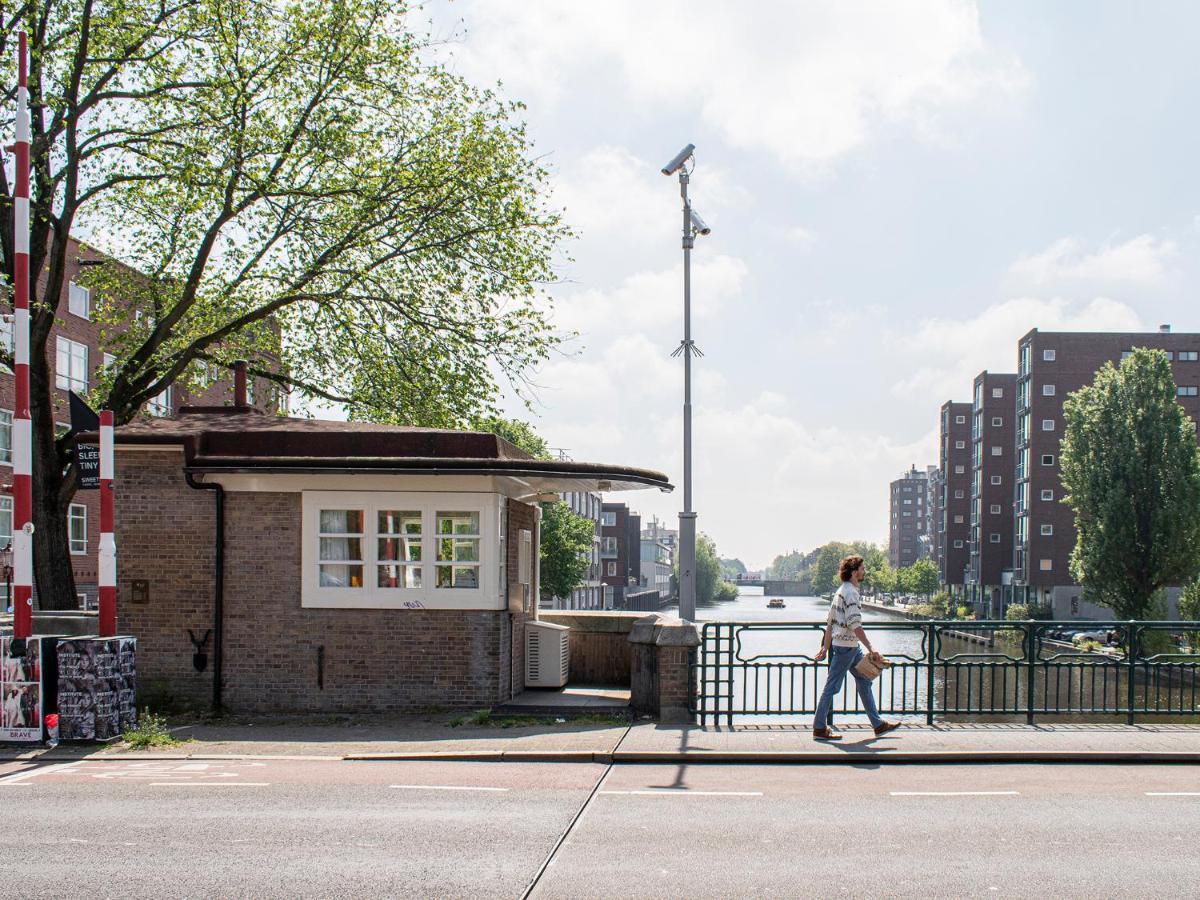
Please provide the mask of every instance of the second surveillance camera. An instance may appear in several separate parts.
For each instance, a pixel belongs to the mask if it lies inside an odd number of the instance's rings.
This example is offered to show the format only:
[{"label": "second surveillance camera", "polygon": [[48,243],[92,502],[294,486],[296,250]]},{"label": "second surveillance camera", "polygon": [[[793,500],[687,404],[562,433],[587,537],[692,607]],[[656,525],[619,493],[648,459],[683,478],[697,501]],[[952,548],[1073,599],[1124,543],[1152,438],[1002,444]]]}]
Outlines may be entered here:
[{"label": "second surveillance camera", "polygon": [[690,216],[693,227],[698,234],[706,236],[711,233],[711,229],[693,208],[690,212]]}]

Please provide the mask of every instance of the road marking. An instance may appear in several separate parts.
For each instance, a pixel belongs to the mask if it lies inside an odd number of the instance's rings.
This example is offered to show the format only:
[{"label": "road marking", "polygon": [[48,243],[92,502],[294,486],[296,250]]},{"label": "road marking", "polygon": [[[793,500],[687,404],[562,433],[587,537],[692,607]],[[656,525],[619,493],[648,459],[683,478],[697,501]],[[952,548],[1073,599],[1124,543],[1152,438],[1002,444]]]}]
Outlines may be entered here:
[{"label": "road marking", "polygon": [[507,792],[511,789],[505,787],[475,786],[422,785],[403,785],[395,784],[388,787],[392,789],[419,790],[473,791],[494,792]]},{"label": "road marking", "polygon": [[172,781],[170,782],[153,782],[148,785],[153,787],[170,786],[184,786],[191,787],[195,786],[210,787],[225,787],[232,786],[236,787],[251,786],[270,786],[270,783],[260,782],[192,782]]},{"label": "road marking", "polygon": [[762,791],[704,791],[684,789],[649,789],[645,790],[602,790],[597,793],[608,795],[659,796],[743,796],[747,797],[754,796],[763,796]]},{"label": "road marking", "polygon": [[1019,795],[1019,791],[893,791],[889,792],[890,796],[1015,796]]},{"label": "road marking", "polygon": [[1145,796],[1168,797],[1191,796],[1193,797],[1200,796],[1200,792],[1145,792]]},{"label": "road marking", "polygon": [[76,761],[74,762],[52,765],[13,775],[0,780],[0,785],[12,785],[25,784],[30,779],[41,776],[71,769],[79,765],[83,761]]}]

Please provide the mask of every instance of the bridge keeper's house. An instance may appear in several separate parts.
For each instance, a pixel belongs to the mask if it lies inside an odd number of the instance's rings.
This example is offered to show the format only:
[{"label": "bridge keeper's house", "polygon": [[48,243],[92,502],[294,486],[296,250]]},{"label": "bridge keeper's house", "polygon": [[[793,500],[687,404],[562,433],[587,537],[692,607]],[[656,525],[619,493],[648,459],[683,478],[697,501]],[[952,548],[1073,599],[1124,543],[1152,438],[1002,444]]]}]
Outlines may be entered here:
[{"label": "bridge keeper's house", "polygon": [[663,474],[643,469],[578,462],[536,460],[493,434],[277,417],[236,406],[183,408],[177,416],[138,421],[115,430],[115,459],[120,630],[139,638],[139,679],[144,690],[199,704],[212,702],[234,711],[400,711],[432,706],[479,706],[503,702],[523,690],[523,624],[537,616],[538,499],[556,499],[555,492],[672,488]]}]

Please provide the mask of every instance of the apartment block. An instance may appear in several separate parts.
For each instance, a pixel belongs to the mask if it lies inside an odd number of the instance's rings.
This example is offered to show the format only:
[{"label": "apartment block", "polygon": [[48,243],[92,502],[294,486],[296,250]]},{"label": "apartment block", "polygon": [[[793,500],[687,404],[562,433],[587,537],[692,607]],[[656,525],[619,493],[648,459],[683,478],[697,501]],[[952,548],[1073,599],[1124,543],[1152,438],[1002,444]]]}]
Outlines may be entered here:
[{"label": "apartment block", "polygon": [[601,579],[601,546],[602,496],[595,491],[561,492],[560,497],[576,515],[589,519],[593,522],[593,542],[584,583],[573,590],[569,598],[554,598],[545,593],[541,594],[541,607],[549,609],[558,608],[576,610],[595,610],[604,609],[604,585]]},{"label": "apartment block", "polygon": [[1138,347],[1165,350],[1171,358],[1180,403],[1194,420],[1200,420],[1200,333],[1173,333],[1164,324],[1157,333],[1068,333],[1031,331],[1019,340],[1018,351],[1015,494],[1014,575],[1015,599],[1049,604],[1057,617],[1110,615],[1107,610],[1089,605],[1068,572],[1068,560],[1076,539],[1073,513],[1062,501],[1063,491],[1060,478],[1059,447],[1064,431],[1063,402],[1068,394],[1092,382],[1097,371],[1106,361],[1118,362]]},{"label": "apartment block", "polygon": [[913,465],[910,470],[890,484],[890,531],[889,554],[890,565],[894,568],[908,567],[921,557],[922,544],[928,539],[929,510],[926,504],[928,493],[928,477],[926,472]]},{"label": "apartment block", "polygon": [[941,583],[957,595],[963,591],[969,562],[970,516],[971,454],[971,429],[972,403],[948,401],[941,406],[940,418],[938,479],[933,515],[934,549]]},{"label": "apartment block", "polygon": [[1013,486],[1015,443],[1015,400],[1017,375],[983,372],[974,378],[971,428],[972,450],[969,562],[967,596],[981,612],[995,618],[1002,617],[1006,598],[1005,591],[1011,587],[1013,551]]},{"label": "apartment block", "polygon": [[601,521],[601,579],[605,588],[605,594],[612,602],[606,601],[606,608],[621,608],[626,588],[637,588],[640,579],[641,559],[641,518],[624,503],[607,503],[602,504]]}]

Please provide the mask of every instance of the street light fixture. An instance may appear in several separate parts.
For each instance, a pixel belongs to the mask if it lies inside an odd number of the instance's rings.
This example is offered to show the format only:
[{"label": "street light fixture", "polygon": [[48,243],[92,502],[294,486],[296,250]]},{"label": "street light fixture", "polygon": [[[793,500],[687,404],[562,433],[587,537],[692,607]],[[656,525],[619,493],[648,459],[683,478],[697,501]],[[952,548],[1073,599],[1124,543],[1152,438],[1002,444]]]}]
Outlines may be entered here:
[{"label": "street light fixture", "polygon": [[683,208],[682,223],[682,245],[684,260],[684,337],[678,348],[672,353],[672,357],[684,356],[684,397],[683,420],[684,442],[684,509],[680,514],[679,544],[680,558],[679,613],[684,620],[694,621],[696,616],[696,589],[695,574],[696,552],[696,514],[692,508],[691,469],[692,444],[691,425],[691,361],[693,356],[703,355],[691,339],[691,297],[690,255],[696,235],[709,235],[711,230],[701,217],[692,209],[688,195],[689,176],[694,164],[694,144],[689,143],[660,171],[667,176],[678,173]]}]

